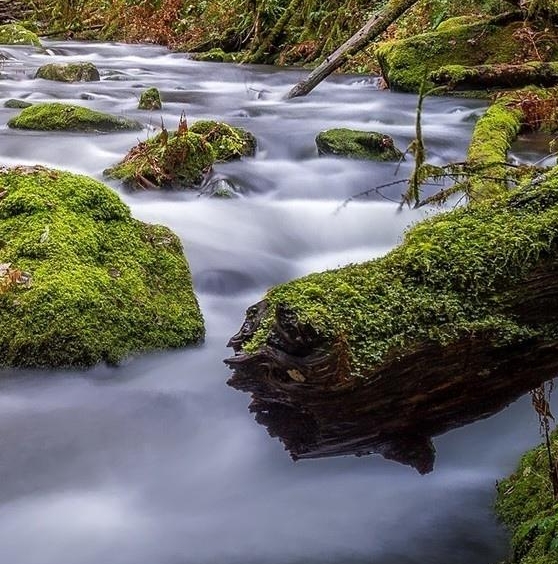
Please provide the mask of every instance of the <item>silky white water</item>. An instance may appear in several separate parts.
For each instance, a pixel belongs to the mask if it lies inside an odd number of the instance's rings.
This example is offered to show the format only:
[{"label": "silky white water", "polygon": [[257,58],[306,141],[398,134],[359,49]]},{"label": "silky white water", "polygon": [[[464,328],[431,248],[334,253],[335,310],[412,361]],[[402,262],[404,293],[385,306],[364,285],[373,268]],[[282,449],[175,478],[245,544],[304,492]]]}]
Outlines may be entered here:
[{"label": "silky white water", "polygon": [[[0,164],[42,164],[102,178],[103,169],[119,160],[136,142],[154,134],[162,121],[169,130],[176,126],[183,112],[190,123],[201,118],[219,119],[251,130],[259,140],[257,157],[215,167],[214,178],[231,181],[241,196],[230,201],[199,197],[192,193],[130,193],[111,182],[138,218],[167,225],[182,238],[207,326],[207,340],[199,347],[132,358],[118,368],[98,367],[86,372],[2,371],[0,382],[0,563],[13,564],[494,564],[505,556],[508,538],[491,513],[495,481],[512,470],[521,452],[538,441],[538,423],[525,398],[499,415],[435,439],[438,455],[434,473],[423,477],[409,468],[375,457],[292,462],[281,446],[254,422],[246,407],[250,398],[225,386],[229,373],[221,360],[232,353],[224,345],[241,324],[245,308],[260,299],[268,287],[304,274],[379,256],[397,244],[405,228],[425,213],[399,209],[396,203],[405,185],[396,185],[370,197],[338,209],[345,199],[363,190],[408,176],[412,162],[404,161],[397,172],[394,163],[368,163],[317,157],[313,137],[324,128],[343,127],[377,130],[393,136],[398,147],[405,148],[414,136],[415,97],[376,90],[373,78],[338,76],[319,86],[309,97],[286,102],[280,98],[305,73],[262,67],[199,63],[157,47],[112,44],[49,42],[47,52],[22,47],[0,49],[8,57],[1,70],[0,105],[10,97],[36,101],[62,100],[138,119],[146,125],[144,131],[103,135],[12,131],[4,125],[18,110],[0,109]],[[464,158],[474,118],[482,112],[483,103],[438,97],[425,103],[423,128],[431,162],[443,163]],[[43,63],[88,60],[98,65],[102,82],[67,84],[32,79],[35,71]],[[165,106],[161,112],[143,112],[135,109],[142,89],[158,86]]]}]

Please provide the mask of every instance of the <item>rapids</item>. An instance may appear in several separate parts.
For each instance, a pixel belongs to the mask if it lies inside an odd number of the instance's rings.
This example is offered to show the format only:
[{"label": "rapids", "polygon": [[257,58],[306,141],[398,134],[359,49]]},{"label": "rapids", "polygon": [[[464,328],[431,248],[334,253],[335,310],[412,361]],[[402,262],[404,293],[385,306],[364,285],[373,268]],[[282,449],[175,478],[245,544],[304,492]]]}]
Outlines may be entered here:
[{"label": "rapids", "polygon": [[[491,513],[495,481],[512,470],[521,452],[538,441],[538,423],[525,398],[497,416],[437,438],[438,459],[433,473],[422,478],[412,469],[375,457],[292,462],[277,441],[270,438],[246,410],[250,398],[227,387],[226,342],[242,322],[244,310],[273,285],[301,275],[381,255],[396,244],[405,229],[425,212],[398,211],[396,201],[405,186],[395,185],[376,195],[339,207],[351,194],[407,176],[412,165],[408,158],[394,176],[395,165],[317,158],[313,140],[319,130],[334,127],[376,129],[391,135],[403,150],[414,136],[415,96],[378,91],[372,77],[336,76],[318,87],[310,96],[286,102],[280,98],[304,75],[303,71],[196,62],[158,47],[101,43],[47,42],[47,52],[22,47],[1,49],[6,58],[0,70],[0,105],[9,98],[68,101],[142,120],[146,127],[142,132],[95,135],[11,131],[4,124],[18,111],[0,108],[0,161],[3,165],[42,164],[102,178],[102,170],[121,158],[131,146],[153,134],[163,121],[168,130],[176,126],[182,113],[192,122],[201,118],[219,119],[251,130],[259,140],[257,157],[216,167],[213,179],[232,181],[241,196],[232,200],[208,199],[189,193],[129,193],[112,184],[139,219],[168,225],[182,238],[207,326],[207,340],[199,347],[132,358],[118,368],[98,367],[86,372],[3,371],[0,375],[0,563],[25,564],[494,564],[505,557],[508,538]],[[483,110],[483,103],[452,98],[426,100],[423,125],[430,161],[442,163],[464,157],[474,118]],[[93,61],[101,70],[102,82],[67,84],[32,79],[35,69],[46,62],[82,61]],[[140,92],[151,85],[160,88],[164,106],[160,113],[136,110]]]}]

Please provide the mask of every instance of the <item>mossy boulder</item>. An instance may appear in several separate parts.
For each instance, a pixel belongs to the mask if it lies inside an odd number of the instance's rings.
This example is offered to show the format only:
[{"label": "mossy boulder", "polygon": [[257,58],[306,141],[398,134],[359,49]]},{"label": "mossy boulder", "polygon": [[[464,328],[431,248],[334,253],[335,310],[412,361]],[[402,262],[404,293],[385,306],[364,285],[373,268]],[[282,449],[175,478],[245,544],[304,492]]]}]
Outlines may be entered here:
[{"label": "mossy boulder", "polygon": [[65,64],[53,63],[41,66],[37,71],[35,77],[50,80],[64,82],[82,82],[99,81],[100,77],[99,72],[95,65],[89,62],[78,62],[76,63],[69,63]]},{"label": "mossy boulder", "polygon": [[35,104],[25,109],[17,116],[9,120],[8,126],[12,128],[49,131],[54,130],[79,131],[98,131],[107,132],[123,130],[138,130],[142,128],[141,123],[122,117],[96,111],[80,106],[54,102],[56,103],[47,103]]},{"label": "mossy boulder", "polygon": [[199,341],[204,333],[202,317],[192,289],[191,276],[178,238],[166,227],[146,224],[132,218],[128,208],[111,189],[95,180],[66,172],[38,167],[26,168],[0,169],[0,356],[0,366],[69,367],[85,367],[101,362],[115,363],[132,353],[185,346]]},{"label": "mossy boulder", "polygon": [[162,104],[159,90],[155,86],[142,92],[139,101],[138,105],[138,109],[145,110],[159,110],[162,108]]},{"label": "mossy boulder", "polygon": [[32,103],[17,99],[10,99],[3,103],[5,108],[16,109],[22,109],[27,108],[33,105]]},{"label": "mossy boulder", "polygon": [[103,172],[108,177],[123,180],[130,188],[151,189],[182,189],[193,188],[200,185],[213,163],[231,160],[246,155],[252,155],[255,150],[255,139],[251,133],[224,123],[212,121],[200,121],[189,128],[182,122],[177,130],[171,132],[164,130],[154,137],[140,143],[131,149],[122,161]]},{"label": "mossy boulder", "polygon": [[356,159],[361,159],[379,161],[395,161],[400,159],[404,156],[401,151],[395,147],[393,140],[390,136],[376,132],[370,132],[354,130],[343,128],[325,130],[318,134],[315,141],[317,146],[319,155],[333,155],[346,157]]},{"label": "mossy boulder", "polygon": [[4,25],[0,25],[0,44],[11,45],[28,45],[37,47],[41,47],[41,43],[38,36],[21,25],[17,24],[6,24]]},{"label": "mossy boulder", "polygon": [[[510,63],[529,57],[529,53],[525,52],[526,44],[521,38],[524,22],[506,20],[501,17],[470,24],[458,18],[445,22],[435,31],[418,35],[402,40],[394,40],[381,43],[375,51],[383,75],[391,89],[407,92],[418,92],[423,81],[428,74],[446,65],[460,65],[471,66],[485,64]],[[558,33],[554,30],[549,29],[539,34],[543,43],[538,50],[547,61],[558,57]],[[427,81],[427,88],[435,87],[432,82]],[[532,33],[539,33],[534,28]]]},{"label": "mossy boulder", "polygon": [[[555,564],[558,560],[558,502],[554,499],[552,486],[549,476],[549,464],[546,446],[542,445],[524,454],[517,469],[509,478],[498,482],[496,509],[498,515],[512,532],[512,549],[509,564]],[[551,436],[551,447],[555,460],[558,456],[558,434],[556,430]]]}]

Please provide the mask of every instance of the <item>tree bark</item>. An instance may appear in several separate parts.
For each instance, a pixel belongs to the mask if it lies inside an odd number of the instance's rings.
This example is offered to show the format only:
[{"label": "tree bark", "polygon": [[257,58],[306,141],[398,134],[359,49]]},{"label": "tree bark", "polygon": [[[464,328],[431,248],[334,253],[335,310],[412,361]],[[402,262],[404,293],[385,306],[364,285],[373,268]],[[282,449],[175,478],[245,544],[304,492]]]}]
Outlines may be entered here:
[{"label": "tree bark", "polygon": [[530,85],[542,87],[551,87],[558,84],[558,63],[552,62],[547,63],[535,62],[531,62],[524,64],[516,64],[482,65],[469,67],[451,66],[442,67],[429,75],[430,80],[438,85],[444,85],[453,90],[466,90],[504,88],[519,88]]},{"label": "tree bark", "polygon": [[287,94],[286,99],[303,96],[312,91],[317,85],[338,68],[352,56],[363,48],[372,40],[382,33],[395,21],[419,0],[390,0],[383,10],[375,15],[355,34],[332,54],[325,59],[305,80],[299,83]]}]

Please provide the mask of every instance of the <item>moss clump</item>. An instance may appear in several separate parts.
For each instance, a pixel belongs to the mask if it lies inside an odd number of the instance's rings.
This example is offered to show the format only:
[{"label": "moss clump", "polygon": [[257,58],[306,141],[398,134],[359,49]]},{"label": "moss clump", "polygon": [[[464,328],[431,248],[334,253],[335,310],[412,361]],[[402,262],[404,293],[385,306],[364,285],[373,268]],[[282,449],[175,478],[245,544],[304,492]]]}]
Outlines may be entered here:
[{"label": "moss clump", "polygon": [[144,91],[140,96],[138,105],[138,109],[151,111],[154,110],[158,110],[162,109],[162,104],[159,90],[155,86]]},{"label": "moss clump", "polygon": [[138,130],[142,128],[141,124],[132,120],[88,109],[81,106],[59,103],[44,103],[33,105],[25,109],[17,116],[8,121],[8,126],[12,128],[38,130],[95,131],[101,131]]},{"label": "moss clump", "polygon": [[[522,37],[523,29],[521,22],[514,22],[501,25],[497,19],[461,26],[458,21],[447,23],[435,31],[414,36],[407,39],[384,42],[377,47],[375,52],[383,74],[391,89],[409,92],[418,92],[423,81],[430,73],[446,65],[455,65],[472,66],[484,64],[511,63],[539,58],[534,54],[524,49],[528,42]],[[556,38],[553,31],[545,30],[545,43],[544,56],[546,60],[551,60],[557,55]],[[427,88],[431,88],[435,85],[427,80]],[[533,29],[533,33],[542,33]]]},{"label": "moss clump", "polygon": [[99,81],[100,77],[99,72],[95,65],[89,62],[80,62],[76,63],[60,64],[53,63],[42,66],[38,69],[35,77],[49,80],[65,82],[76,82]]},{"label": "moss clump", "polygon": [[193,124],[189,131],[201,135],[205,141],[211,143],[216,155],[216,160],[221,161],[226,161],[231,160],[245,156],[252,156],[256,153],[257,143],[253,134],[241,128],[231,126],[225,123],[208,120],[202,120]]},{"label": "moss clump", "polygon": [[17,24],[8,24],[4,25],[0,25],[0,44],[15,45],[29,45],[37,47],[41,47],[41,43],[39,37],[34,33],[22,26]]},{"label": "moss clump", "polygon": [[393,140],[390,136],[376,132],[369,132],[354,130],[343,128],[327,130],[319,133],[315,139],[319,155],[334,155],[357,159],[361,159],[379,161],[395,161],[400,160],[403,156],[402,152],[394,146]]},{"label": "moss clump", "polygon": [[226,161],[255,153],[255,139],[252,134],[242,129],[233,127],[221,122],[209,121],[200,121],[188,129],[182,122],[177,131],[170,132],[164,130],[154,137],[135,146],[120,163],[104,171],[108,177],[122,180],[131,188],[151,189],[155,188],[174,189],[193,188],[200,184],[205,174],[216,161]]},{"label": "moss clump", "polygon": [[8,285],[0,293],[0,366],[89,366],[104,361],[113,363],[134,352],[179,347],[199,341],[203,335],[203,321],[192,289],[191,278],[179,240],[168,228],[143,223],[132,218],[127,207],[112,190],[95,180],[65,172],[36,167],[0,170],[0,191],[7,192],[0,201],[0,262],[16,272],[24,283]]},{"label": "moss clump", "polygon": [[[541,445],[525,454],[522,458],[517,471],[508,478],[499,482],[497,486],[498,495],[496,505],[497,514],[512,532],[512,554],[509,564],[555,564],[558,560],[558,503],[554,499],[549,474],[548,454],[545,446]],[[555,430],[551,437],[552,448],[555,460],[558,456],[558,434]]]},{"label": "moss clump", "polygon": [[223,49],[219,48],[215,48],[199,53],[193,53],[189,56],[194,60],[208,62],[234,62],[235,59],[233,53],[226,53]]},{"label": "moss clump", "polygon": [[556,257],[558,230],[558,169],[547,175],[544,185],[511,193],[508,197],[479,203],[434,217],[418,224],[407,233],[402,244],[383,258],[344,268],[316,274],[273,288],[266,297],[270,304],[266,318],[244,350],[252,352],[265,345],[277,305],[284,304],[293,309],[302,323],[309,322],[331,346],[340,339],[347,343],[353,372],[365,374],[402,352],[406,353],[424,342],[445,345],[482,333],[495,347],[513,344],[535,337],[543,338],[554,327],[522,325],[506,308],[513,296],[513,289],[545,257]]}]

